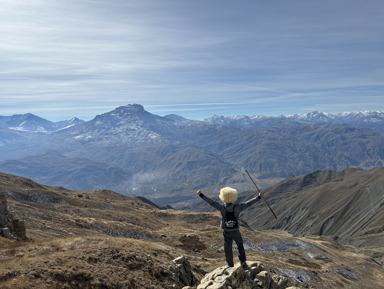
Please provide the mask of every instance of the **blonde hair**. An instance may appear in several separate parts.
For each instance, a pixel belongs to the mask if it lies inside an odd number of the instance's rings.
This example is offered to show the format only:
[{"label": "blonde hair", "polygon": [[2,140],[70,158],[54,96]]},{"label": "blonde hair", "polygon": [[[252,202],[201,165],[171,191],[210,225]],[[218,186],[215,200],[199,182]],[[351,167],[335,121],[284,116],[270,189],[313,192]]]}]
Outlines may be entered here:
[{"label": "blonde hair", "polygon": [[225,203],[232,203],[236,201],[238,196],[237,190],[229,187],[225,187],[221,189],[220,192],[219,198]]}]

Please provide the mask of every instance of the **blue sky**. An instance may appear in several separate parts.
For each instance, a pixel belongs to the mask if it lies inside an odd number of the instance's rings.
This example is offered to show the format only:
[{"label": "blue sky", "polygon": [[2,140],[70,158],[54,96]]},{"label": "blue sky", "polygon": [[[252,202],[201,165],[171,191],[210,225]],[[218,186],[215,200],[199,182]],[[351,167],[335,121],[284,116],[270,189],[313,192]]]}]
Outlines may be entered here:
[{"label": "blue sky", "polygon": [[138,1],[120,0],[0,0],[0,116],[30,112],[53,121],[69,119],[75,116],[87,120],[120,106],[135,103],[142,104],[147,111],[158,115],[177,114],[192,119],[202,119],[215,115],[287,115],[317,110],[331,113],[364,110],[384,110],[384,0],[326,0],[320,1],[298,0],[250,1],[208,0],[142,0]]}]

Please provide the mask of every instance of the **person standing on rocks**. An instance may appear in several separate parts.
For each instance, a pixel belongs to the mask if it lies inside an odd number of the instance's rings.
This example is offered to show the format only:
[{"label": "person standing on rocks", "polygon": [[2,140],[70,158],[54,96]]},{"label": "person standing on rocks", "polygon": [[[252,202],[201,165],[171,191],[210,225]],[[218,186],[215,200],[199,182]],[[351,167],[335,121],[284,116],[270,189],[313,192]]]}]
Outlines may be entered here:
[{"label": "person standing on rocks", "polygon": [[243,268],[247,268],[245,249],[244,249],[242,236],[240,232],[239,227],[238,219],[240,212],[249,207],[255,203],[264,196],[260,191],[259,196],[258,196],[244,203],[234,204],[237,199],[238,195],[237,190],[229,187],[225,187],[220,190],[219,198],[222,200],[223,204],[215,201],[211,199],[206,196],[198,189],[197,193],[200,197],[210,205],[221,212],[222,219],[220,227],[223,229],[224,243],[224,249],[227,263],[229,267],[234,267],[232,248],[233,242],[234,240],[236,244],[238,249],[238,256],[241,264]]}]

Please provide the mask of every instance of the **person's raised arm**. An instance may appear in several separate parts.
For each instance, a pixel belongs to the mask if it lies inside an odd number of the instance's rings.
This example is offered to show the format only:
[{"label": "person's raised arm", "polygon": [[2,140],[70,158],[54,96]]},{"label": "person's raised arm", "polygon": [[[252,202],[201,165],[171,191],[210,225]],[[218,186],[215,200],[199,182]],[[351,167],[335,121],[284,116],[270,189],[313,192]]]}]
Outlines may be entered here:
[{"label": "person's raised arm", "polygon": [[199,190],[198,189],[197,193],[200,197],[210,205],[215,208],[219,210],[221,210],[223,206],[223,205],[220,204],[220,203],[213,200],[206,196]]}]

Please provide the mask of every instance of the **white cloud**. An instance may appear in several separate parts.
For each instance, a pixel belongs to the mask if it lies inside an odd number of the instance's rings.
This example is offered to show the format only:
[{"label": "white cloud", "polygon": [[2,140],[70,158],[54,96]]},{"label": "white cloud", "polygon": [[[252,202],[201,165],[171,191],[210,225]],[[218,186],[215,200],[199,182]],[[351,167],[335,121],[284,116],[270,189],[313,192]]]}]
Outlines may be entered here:
[{"label": "white cloud", "polygon": [[[0,36],[0,114],[25,112],[48,113],[50,109],[57,107],[52,114],[58,118],[73,117],[72,113],[82,109],[93,116],[101,110],[92,111],[93,106],[109,108],[135,102],[148,106],[161,105],[194,115],[196,110],[209,108],[206,113],[229,112],[231,107],[235,110],[250,109],[250,105],[257,104],[256,109],[286,114],[295,109],[308,109],[329,100],[329,108],[339,101],[340,109],[348,96],[348,108],[364,97],[368,103],[375,103],[383,109],[384,103],[373,95],[379,95],[383,88],[384,58],[382,53],[384,28],[381,12],[384,4],[380,1],[363,2],[352,0],[346,6],[344,1],[279,1],[272,3],[257,1],[236,2],[224,0],[214,1],[98,1],[18,0],[10,1],[0,0]],[[359,91],[349,96],[354,87]]]}]

